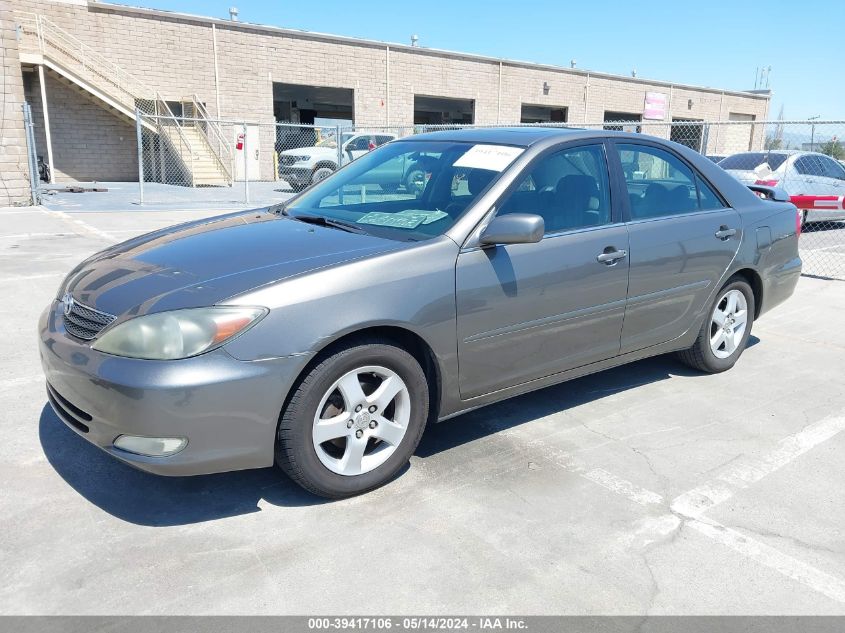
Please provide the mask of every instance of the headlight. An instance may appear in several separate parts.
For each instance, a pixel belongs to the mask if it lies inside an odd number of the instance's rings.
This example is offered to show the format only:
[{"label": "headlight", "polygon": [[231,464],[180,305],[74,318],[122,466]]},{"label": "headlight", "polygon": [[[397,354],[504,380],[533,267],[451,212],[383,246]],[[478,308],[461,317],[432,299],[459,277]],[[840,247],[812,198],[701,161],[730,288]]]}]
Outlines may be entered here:
[{"label": "headlight", "polygon": [[294,158],[296,162],[306,162],[308,161],[310,157],[308,156],[295,156]]},{"label": "headlight", "polygon": [[118,356],[155,360],[171,360],[187,358],[213,349],[242,333],[266,314],[268,309],[257,307],[219,306],[206,308],[189,309],[158,313],[134,318],[124,322],[109,330],[92,345],[93,349]]}]

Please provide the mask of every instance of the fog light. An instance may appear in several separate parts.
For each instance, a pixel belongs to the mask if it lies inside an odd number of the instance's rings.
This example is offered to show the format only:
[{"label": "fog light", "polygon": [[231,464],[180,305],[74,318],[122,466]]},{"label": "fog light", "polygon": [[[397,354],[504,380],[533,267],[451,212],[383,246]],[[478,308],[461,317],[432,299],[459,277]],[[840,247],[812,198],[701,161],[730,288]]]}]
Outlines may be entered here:
[{"label": "fog light", "polygon": [[182,450],[187,446],[188,442],[187,438],[168,438],[146,437],[126,435],[122,435],[115,439],[113,443],[114,447],[127,452],[139,455],[153,457],[162,457],[172,455]]}]

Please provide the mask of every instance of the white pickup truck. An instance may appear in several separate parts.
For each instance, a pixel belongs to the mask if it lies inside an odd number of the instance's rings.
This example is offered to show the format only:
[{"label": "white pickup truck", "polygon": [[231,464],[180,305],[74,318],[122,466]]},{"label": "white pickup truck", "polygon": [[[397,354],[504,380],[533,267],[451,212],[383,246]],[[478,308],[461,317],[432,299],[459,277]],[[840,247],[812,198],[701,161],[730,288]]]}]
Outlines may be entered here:
[{"label": "white pickup truck", "polygon": [[[328,176],[338,168],[338,154],[336,138],[331,137],[319,142],[314,147],[304,147],[282,151],[279,155],[280,177],[291,185],[295,190],[299,190]],[[397,135],[388,133],[341,133],[341,146],[342,166],[363,155],[372,149],[395,139]]]}]

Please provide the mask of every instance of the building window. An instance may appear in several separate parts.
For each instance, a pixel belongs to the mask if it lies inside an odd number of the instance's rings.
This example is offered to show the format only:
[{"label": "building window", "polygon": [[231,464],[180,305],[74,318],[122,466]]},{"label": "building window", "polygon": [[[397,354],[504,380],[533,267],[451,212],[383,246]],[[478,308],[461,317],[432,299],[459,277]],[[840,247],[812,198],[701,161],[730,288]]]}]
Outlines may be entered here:
[{"label": "building window", "polygon": [[608,130],[640,133],[642,130],[639,124],[642,120],[640,114],[611,111],[605,111],[604,116],[604,129]]},{"label": "building window", "polygon": [[414,125],[423,125],[470,124],[474,122],[474,100],[441,97],[414,95]]},{"label": "building window", "polygon": [[534,105],[523,103],[521,109],[521,123],[562,123],[567,121],[568,117],[568,107]]},{"label": "building window", "polygon": [[670,140],[677,143],[684,145],[696,151],[702,152],[703,123],[701,119],[678,118],[673,118],[670,134]]}]

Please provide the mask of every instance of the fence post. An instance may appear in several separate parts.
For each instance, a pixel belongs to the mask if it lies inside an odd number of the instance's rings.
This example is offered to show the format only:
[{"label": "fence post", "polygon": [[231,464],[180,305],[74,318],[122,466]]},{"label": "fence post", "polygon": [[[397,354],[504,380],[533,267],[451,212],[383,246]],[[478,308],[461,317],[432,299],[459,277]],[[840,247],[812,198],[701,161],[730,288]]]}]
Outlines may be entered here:
[{"label": "fence post", "polygon": [[136,106],[135,110],[136,128],[137,153],[139,186],[139,205],[144,205],[144,176],[143,153],[143,138],[140,108]]},{"label": "fence post", "polygon": [[243,154],[244,188],[244,202],[248,204],[249,202],[249,189],[248,166],[248,151],[247,128],[247,123],[242,123],[243,143]]},{"label": "fence post", "polygon": [[25,102],[21,106],[23,111],[24,119],[26,143],[27,142],[29,174],[32,205],[40,205],[39,186],[39,175],[36,157],[36,153],[34,129],[31,112],[29,104]]},{"label": "fence post", "polygon": [[342,154],[341,131],[341,126],[338,124],[336,127],[336,134],[337,156],[337,169],[340,169],[342,165]]}]

